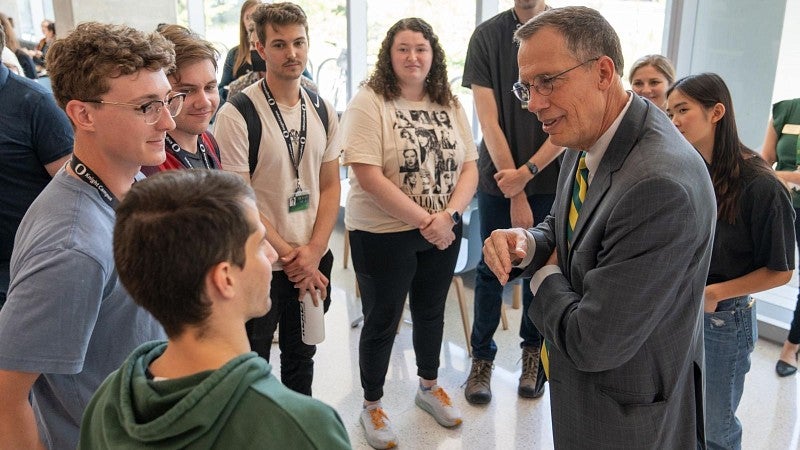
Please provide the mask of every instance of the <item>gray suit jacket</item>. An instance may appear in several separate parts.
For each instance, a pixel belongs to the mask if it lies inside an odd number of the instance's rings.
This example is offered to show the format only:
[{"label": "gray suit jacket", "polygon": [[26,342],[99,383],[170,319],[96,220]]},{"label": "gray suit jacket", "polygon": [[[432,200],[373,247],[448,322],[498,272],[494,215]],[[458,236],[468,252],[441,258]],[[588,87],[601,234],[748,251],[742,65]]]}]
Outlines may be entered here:
[{"label": "gray suit jacket", "polygon": [[561,171],[556,199],[550,217],[531,231],[537,242],[533,262],[526,269],[527,275],[542,266],[556,246],[562,274],[551,275],[542,282],[528,313],[549,344],[551,400],[554,440],[557,448],[692,449],[703,441],[703,329],[702,298],[709,265],[716,213],[715,198],[706,165],[694,148],[678,132],[664,113],[636,95],[601,161],[590,186],[579,217],[571,248],[566,241],[567,217],[579,152],[568,150]]}]

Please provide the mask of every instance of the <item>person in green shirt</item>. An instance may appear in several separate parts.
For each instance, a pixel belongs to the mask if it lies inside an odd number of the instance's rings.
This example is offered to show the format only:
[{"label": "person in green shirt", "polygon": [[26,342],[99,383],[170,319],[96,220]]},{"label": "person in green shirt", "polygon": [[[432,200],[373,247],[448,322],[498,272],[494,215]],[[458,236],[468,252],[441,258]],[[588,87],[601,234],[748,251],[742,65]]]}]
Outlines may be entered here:
[{"label": "person in green shirt", "polygon": [[121,281],[136,303],[150,312],[163,326],[169,340],[145,343],[133,352],[118,371],[113,372],[94,395],[83,416],[79,449],[112,448],[233,448],[350,449],[347,433],[336,411],[321,402],[289,390],[272,375],[269,363],[250,350],[244,322],[267,313],[271,305],[269,294],[271,267],[278,255],[266,240],[266,230],[260,221],[253,191],[237,175],[221,171],[167,171],[136,183],[118,207],[114,236],[114,256]]}]

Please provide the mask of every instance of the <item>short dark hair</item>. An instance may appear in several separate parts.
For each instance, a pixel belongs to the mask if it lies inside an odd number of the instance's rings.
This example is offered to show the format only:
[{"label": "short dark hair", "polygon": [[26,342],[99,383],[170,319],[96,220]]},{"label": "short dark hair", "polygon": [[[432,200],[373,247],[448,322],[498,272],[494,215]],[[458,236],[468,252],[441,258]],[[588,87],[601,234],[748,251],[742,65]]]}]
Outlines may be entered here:
[{"label": "short dark hair", "polygon": [[245,245],[256,226],[247,220],[244,199],[256,199],[252,190],[237,174],[214,170],[175,170],[159,173],[135,184],[116,209],[116,223],[114,231],[114,260],[121,281],[136,303],[148,311],[161,323],[170,338],[179,335],[187,325],[202,326],[210,314],[210,303],[205,290],[205,279],[209,270],[218,263],[228,261],[241,268],[246,264]]},{"label": "short dark hair", "polygon": [[303,9],[299,6],[290,2],[280,2],[282,3],[263,4],[259,5],[251,17],[254,23],[259,42],[263,45],[266,43],[266,26],[269,25],[274,29],[278,26],[293,25],[303,25],[305,29],[307,38],[309,31],[307,17]]},{"label": "short dark hair", "polygon": [[551,9],[536,16],[517,30],[515,34],[515,39],[520,42],[525,41],[543,28],[550,27],[558,31],[565,39],[567,48],[579,62],[602,56],[608,56],[614,63],[616,73],[622,77],[624,62],[619,37],[608,21],[597,11],[589,7],[571,6]]}]

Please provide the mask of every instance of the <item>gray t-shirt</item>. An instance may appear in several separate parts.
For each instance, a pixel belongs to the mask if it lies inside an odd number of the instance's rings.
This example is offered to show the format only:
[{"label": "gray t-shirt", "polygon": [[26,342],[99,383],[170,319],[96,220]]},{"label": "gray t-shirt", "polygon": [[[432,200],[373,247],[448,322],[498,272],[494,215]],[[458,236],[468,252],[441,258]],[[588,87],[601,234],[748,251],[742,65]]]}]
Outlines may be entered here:
[{"label": "gray t-shirt", "polygon": [[62,168],[34,202],[23,219],[16,236],[11,262],[11,279],[7,303],[0,312],[0,369],[41,373],[33,387],[33,405],[42,439],[49,448],[76,448],[82,414],[92,395],[106,377],[121,364],[129,353],[144,342],[164,338],[164,331],[152,316],[133,302],[118,279],[113,258],[112,241],[115,216],[112,208],[102,201],[97,191],[86,183],[69,176]]}]

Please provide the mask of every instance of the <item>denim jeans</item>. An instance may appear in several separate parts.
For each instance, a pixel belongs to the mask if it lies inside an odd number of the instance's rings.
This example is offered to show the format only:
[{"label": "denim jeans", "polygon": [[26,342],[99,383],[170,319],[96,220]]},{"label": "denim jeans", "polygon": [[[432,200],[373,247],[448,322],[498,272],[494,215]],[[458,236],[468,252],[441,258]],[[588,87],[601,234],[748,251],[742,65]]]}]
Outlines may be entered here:
[{"label": "denim jeans", "polygon": [[[800,292],[798,292],[797,300],[793,315],[793,317],[787,339],[792,344],[800,344]],[[795,231],[796,241],[800,244],[800,208],[794,208],[796,214],[795,223]]]},{"label": "denim jeans", "polygon": [[731,449],[736,450],[741,448],[742,425],[735,414],[742,396],[745,377],[751,366],[750,356],[757,338],[757,325],[755,304],[748,295],[720,302],[715,313],[704,313],[705,372],[706,437],[708,449]]},{"label": "denim jeans", "polygon": [[[471,344],[474,358],[493,361],[498,350],[492,336],[499,325],[503,288],[482,258],[477,267],[474,300],[474,318],[471,336]],[[481,237],[484,241],[494,229],[511,228],[510,209],[510,199],[487,194],[479,191],[477,195],[481,230]],[[533,297],[529,287],[529,279],[524,279],[523,284],[523,308],[519,334],[522,339],[520,347],[541,347],[541,335],[527,314]],[[535,224],[540,222],[550,213],[555,195],[532,195],[527,198],[532,210]]]}]

